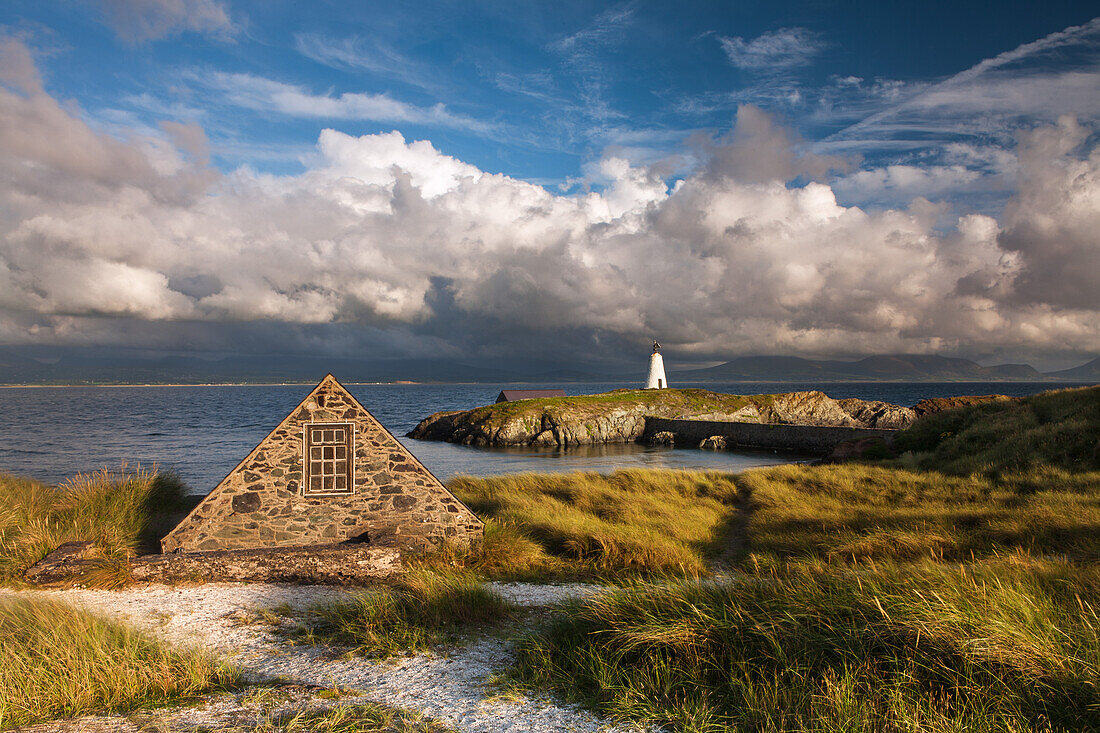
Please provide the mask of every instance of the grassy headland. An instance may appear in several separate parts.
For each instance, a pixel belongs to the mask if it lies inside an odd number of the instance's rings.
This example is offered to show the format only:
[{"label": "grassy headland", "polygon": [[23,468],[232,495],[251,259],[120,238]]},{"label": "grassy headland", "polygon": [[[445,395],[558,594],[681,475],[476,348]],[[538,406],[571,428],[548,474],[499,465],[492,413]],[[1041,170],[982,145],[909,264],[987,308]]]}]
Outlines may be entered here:
[{"label": "grassy headland", "polygon": [[136,631],[65,604],[36,599],[7,597],[0,599],[0,729],[46,720],[103,711],[119,711],[167,703],[234,686],[238,679],[236,671],[201,652],[172,650]]},{"label": "grassy headland", "polygon": [[1100,470],[1100,386],[1046,392],[1019,400],[999,401],[927,415],[899,434],[895,441],[895,450],[911,453],[915,466],[948,473],[963,474],[977,472],[997,474],[1051,466],[1076,471]]}]

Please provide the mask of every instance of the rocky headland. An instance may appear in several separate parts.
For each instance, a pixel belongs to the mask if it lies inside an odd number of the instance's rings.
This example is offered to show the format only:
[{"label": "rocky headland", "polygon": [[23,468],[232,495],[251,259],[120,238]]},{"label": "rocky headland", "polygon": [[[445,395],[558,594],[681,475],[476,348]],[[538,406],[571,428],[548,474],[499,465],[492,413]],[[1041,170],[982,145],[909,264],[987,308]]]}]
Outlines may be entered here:
[{"label": "rocky headland", "polygon": [[480,446],[553,446],[564,447],[590,444],[634,442],[643,438],[647,417],[678,419],[894,430],[908,427],[919,415],[915,409],[884,402],[855,399],[834,400],[818,390],[768,395],[732,395],[697,389],[638,390],[620,389],[602,394],[525,400],[499,403],[464,411],[438,412],[424,419],[409,433],[408,437]]}]

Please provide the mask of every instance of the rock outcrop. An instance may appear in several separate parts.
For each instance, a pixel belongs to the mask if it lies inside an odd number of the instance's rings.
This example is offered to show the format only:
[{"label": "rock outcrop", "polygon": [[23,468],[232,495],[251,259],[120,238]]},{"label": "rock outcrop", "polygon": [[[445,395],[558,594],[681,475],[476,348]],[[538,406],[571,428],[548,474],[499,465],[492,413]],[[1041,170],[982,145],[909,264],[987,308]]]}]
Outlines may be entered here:
[{"label": "rock outcrop", "polygon": [[596,395],[536,399],[496,404],[465,411],[439,412],[421,421],[407,437],[481,446],[570,446],[603,443],[635,442],[643,437],[647,417],[837,427],[896,429],[907,427],[916,416],[912,409],[886,403],[850,399],[837,401],[818,391],[799,392],[771,395],[731,395],[697,389],[630,390],[623,389]]},{"label": "rock outcrop", "polygon": [[932,398],[919,401],[913,408],[916,417],[921,417],[925,415],[955,409],[974,406],[991,402],[1004,401],[1017,401],[1022,398],[1000,395],[992,395],[962,396],[942,398]]}]

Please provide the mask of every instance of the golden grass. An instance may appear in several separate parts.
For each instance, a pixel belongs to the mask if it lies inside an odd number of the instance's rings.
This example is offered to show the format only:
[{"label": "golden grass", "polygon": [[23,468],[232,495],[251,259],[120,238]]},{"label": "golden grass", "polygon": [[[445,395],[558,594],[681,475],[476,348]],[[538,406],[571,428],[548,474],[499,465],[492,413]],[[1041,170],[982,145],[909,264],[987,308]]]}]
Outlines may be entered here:
[{"label": "golden grass", "polygon": [[814,559],[840,563],[864,560],[910,561],[923,559],[960,560],[1024,550],[1037,555],[1059,555],[1078,560],[1100,560],[1100,472],[1075,473],[1059,469],[1038,469],[992,478],[981,473],[963,476],[854,464],[827,466],[785,466],[749,471],[737,477],[751,504],[747,548],[754,562],[773,559]]},{"label": "golden grass", "polygon": [[105,565],[119,566],[140,549],[155,550],[161,535],[168,529],[164,522],[184,506],[184,485],[174,474],[144,468],[139,465],[131,469],[124,465],[118,472],[105,470],[89,474],[79,474],[59,486],[49,486],[33,480],[0,474],[0,582],[17,581],[26,569],[65,542],[80,540],[94,541],[106,561]]},{"label": "golden grass", "polygon": [[290,635],[310,642],[353,646],[356,653],[376,657],[426,650],[466,630],[506,619],[515,614],[516,608],[471,574],[459,571],[442,574],[426,570],[410,570],[393,586],[366,591],[349,600],[314,607]]},{"label": "golden grass", "polygon": [[550,474],[523,474],[486,478],[454,477],[447,487],[482,517],[489,518],[484,546],[461,559],[462,563],[497,577],[547,577],[571,575],[666,574],[699,575],[708,573],[708,557],[721,550],[728,526],[737,512],[738,491],[732,475],[711,472],[622,470],[608,475],[593,473]]},{"label": "golden grass", "polygon": [[0,597],[0,728],[24,725],[39,721],[103,711],[121,711],[179,700],[235,685],[237,672],[199,651],[174,651],[127,627],[62,603],[36,599]]},{"label": "golden grass", "polygon": [[1100,576],[1096,567],[1039,561],[1020,556],[1013,561],[967,567],[930,563],[905,569],[864,567],[856,572],[819,571],[800,566],[786,572],[760,576],[738,576],[722,584],[690,582],[658,586],[639,586],[573,604],[521,645],[514,676],[523,683],[554,688],[617,719],[657,723],[678,731],[1075,731],[1100,729]]}]

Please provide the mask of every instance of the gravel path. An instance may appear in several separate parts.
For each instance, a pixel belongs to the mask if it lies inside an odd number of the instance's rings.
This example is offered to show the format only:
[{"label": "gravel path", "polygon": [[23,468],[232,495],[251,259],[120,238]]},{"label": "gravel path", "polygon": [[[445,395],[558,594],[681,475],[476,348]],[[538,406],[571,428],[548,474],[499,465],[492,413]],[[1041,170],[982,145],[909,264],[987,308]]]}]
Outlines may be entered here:
[{"label": "gravel path", "polygon": [[[256,679],[278,677],[299,683],[360,690],[377,702],[417,711],[463,731],[477,732],[628,731],[636,728],[606,725],[590,713],[543,696],[495,697],[486,689],[492,675],[508,667],[511,651],[510,641],[490,635],[444,652],[378,660],[354,657],[334,659],[333,651],[320,647],[286,645],[267,625],[245,623],[255,610],[285,605],[298,613],[315,604],[347,597],[348,591],[328,586],[300,586],[214,583],[190,587],[150,586],[112,591],[92,590],[28,591],[32,595],[63,599],[148,630],[172,644],[183,645],[197,644],[225,656]],[[508,599],[520,605],[539,606],[600,591],[600,586],[576,584],[555,586],[497,582],[492,586]]]}]

